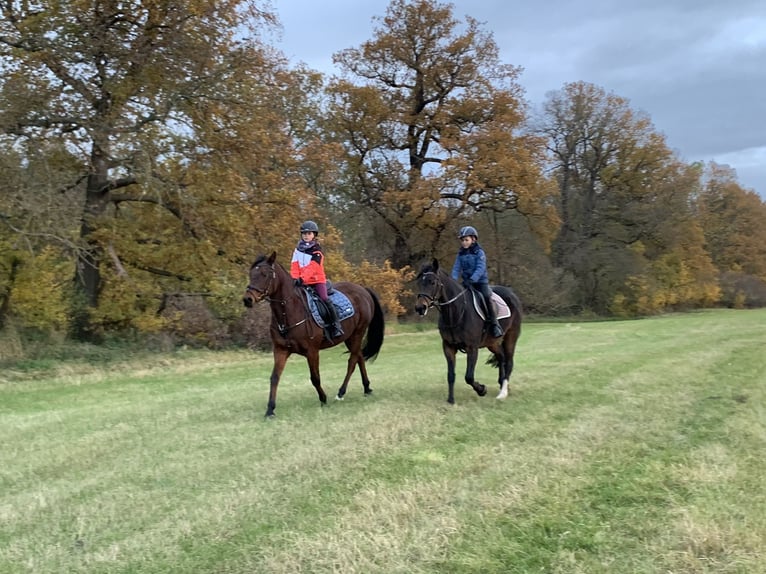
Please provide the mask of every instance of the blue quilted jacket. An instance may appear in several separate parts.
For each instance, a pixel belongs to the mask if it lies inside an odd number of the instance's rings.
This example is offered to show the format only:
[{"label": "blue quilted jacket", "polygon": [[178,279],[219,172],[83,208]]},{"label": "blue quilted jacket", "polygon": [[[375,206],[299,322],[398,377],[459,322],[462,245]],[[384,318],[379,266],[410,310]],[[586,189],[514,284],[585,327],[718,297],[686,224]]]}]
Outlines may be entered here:
[{"label": "blue quilted jacket", "polygon": [[461,279],[464,284],[468,285],[472,283],[489,283],[487,271],[486,254],[477,241],[467,248],[460,248],[452,270],[452,275],[453,279]]}]

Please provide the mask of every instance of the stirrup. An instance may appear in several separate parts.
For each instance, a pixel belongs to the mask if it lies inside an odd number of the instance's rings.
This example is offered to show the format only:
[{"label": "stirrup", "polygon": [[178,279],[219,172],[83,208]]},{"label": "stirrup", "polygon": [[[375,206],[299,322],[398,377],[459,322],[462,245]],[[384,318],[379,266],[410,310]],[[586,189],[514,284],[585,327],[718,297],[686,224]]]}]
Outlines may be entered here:
[{"label": "stirrup", "polygon": [[332,324],[327,327],[327,333],[329,337],[333,340],[343,336],[344,332],[342,328],[336,324]]}]

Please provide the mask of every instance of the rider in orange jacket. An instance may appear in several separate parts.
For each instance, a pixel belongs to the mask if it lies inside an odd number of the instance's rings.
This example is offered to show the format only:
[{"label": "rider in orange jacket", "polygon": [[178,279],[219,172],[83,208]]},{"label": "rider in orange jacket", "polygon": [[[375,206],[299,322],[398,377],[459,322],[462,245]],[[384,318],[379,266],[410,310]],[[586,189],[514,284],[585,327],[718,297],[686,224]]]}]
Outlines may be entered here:
[{"label": "rider in orange jacket", "polygon": [[290,268],[291,275],[295,281],[296,285],[312,285],[320,298],[325,302],[331,317],[332,324],[330,336],[334,339],[344,335],[334,306],[328,297],[324,264],[324,253],[317,239],[319,232],[318,224],[310,220],[303,223],[300,230],[301,239],[294,250]]}]

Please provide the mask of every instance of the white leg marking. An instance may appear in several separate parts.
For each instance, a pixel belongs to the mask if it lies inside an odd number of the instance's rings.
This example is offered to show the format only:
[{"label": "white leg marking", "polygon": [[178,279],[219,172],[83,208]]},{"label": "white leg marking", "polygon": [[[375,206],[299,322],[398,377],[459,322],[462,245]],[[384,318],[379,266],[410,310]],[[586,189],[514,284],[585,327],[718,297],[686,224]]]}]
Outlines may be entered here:
[{"label": "white leg marking", "polygon": [[502,384],[501,387],[499,394],[497,395],[496,399],[501,400],[503,400],[507,398],[508,394],[508,379],[505,379]]}]

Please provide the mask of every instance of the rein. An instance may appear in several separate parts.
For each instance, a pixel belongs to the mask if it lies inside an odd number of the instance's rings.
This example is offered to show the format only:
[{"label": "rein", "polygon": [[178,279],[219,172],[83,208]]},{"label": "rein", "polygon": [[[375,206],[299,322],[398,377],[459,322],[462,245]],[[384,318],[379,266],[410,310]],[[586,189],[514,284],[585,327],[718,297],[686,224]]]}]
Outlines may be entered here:
[{"label": "rein", "polygon": [[[306,303],[302,301],[303,306],[306,313],[303,319],[292,325],[288,324],[286,309],[288,300],[285,298],[274,298],[269,295],[272,283],[276,278],[276,271],[272,263],[269,267],[271,271],[271,275],[263,291],[255,289],[249,284],[248,289],[254,291],[264,293],[263,299],[269,302],[276,320],[278,329],[281,335],[285,337],[290,330],[307,322],[309,313]],[[278,318],[278,312],[274,305],[275,303],[281,306],[281,313],[284,324]],[[264,263],[255,267],[257,268],[268,264]]]},{"label": "rein", "polygon": [[[459,314],[454,318],[448,311],[447,307],[462,297],[463,297],[467,290],[464,286],[459,293],[450,299],[441,302],[436,299],[443,295],[445,290],[443,281],[440,280],[438,274],[432,271],[428,271],[422,275],[434,275],[436,279],[437,288],[434,293],[434,296],[424,293],[419,293],[418,298],[422,297],[428,301],[427,309],[431,307],[436,307],[440,314],[440,321],[445,329],[449,330],[453,339],[457,338],[455,329],[460,326],[463,322],[468,303],[459,308]],[[451,322],[447,323],[448,319]]]},{"label": "rein", "polygon": [[437,282],[438,290],[435,297],[425,293],[418,293],[417,297],[421,297],[429,301],[428,307],[441,307],[446,306],[454,302],[466,292],[465,287],[455,296],[453,298],[443,302],[437,301],[438,293],[444,292],[444,285],[435,272],[430,271],[423,274],[424,275],[435,275]]}]

